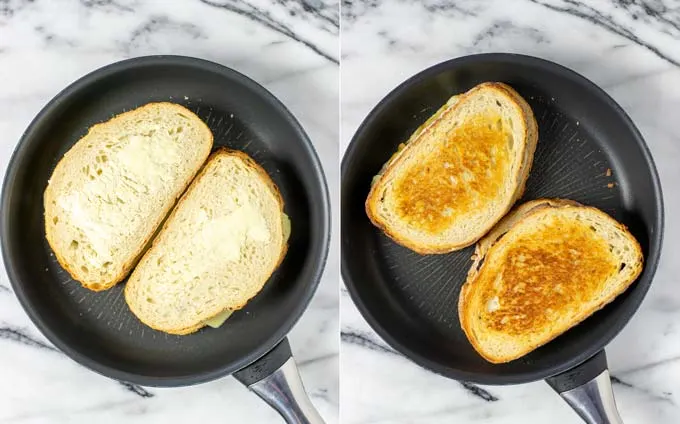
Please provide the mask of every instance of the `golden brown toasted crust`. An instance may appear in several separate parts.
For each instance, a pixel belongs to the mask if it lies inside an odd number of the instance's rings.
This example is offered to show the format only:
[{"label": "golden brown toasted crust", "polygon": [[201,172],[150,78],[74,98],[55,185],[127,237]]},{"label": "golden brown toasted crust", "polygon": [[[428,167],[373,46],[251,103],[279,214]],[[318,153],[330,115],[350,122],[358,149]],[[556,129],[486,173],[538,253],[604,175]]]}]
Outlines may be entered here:
[{"label": "golden brown toasted crust", "polygon": [[522,197],[525,191],[527,181],[533,163],[535,151],[538,143],[538,125],[532,110],[526,101],[511,87],[503,83],[496,83],[502,88],[504,88],[509,96],[514,98],[516,104],[520,106],[527,121],[527,135],[526,133],[527,144],[524,164],[522,168],[522,173],[519,180],[520,184],[513,200],[506,210],[506,214],[510,210],[515,202]]},{"label": "golden brown toasted crust", "polygon": [[[456,217],[453,213],[448,217],[438,212],[448,207],[452,212],[454,207],[461,210],[472,210],[475,200],[480,199],[484,203],[492,200],[497,196],[498,187],[502,187],[507,176],[504,166],[493,164],[491,150],[507,143],[504,133],[489,127],[487,117],[472,117],[457,127],[449,137],[449,142],[457,148],[443,145],[431,152],[428,158],[423,158],[418,167],[411,167],[401,172],[399,177],[393,179],[393,195],[397,213],[405,220],[412,220],[420,228],[431,234],[439,234],[450,226]],[[485,169],[491,174],[482,180],[474,179],[466,183],[453,185],[449,184],[449,176],[451,163],[474,174],[483,173]],[[510,154],[501,149],[502,153],[497,153],[495,159],[501,164],[511,162]],[[465,175],[458,172],[457,179],[462,179]]]},{"label": "golden brown toasted crust", "polygon": [[[210,141],[208,145],[208,153],[213,144],[214,138],[212,132],[204,121],[194,113],[186,108],[180,105],[168,102],[151,102],[135,109],[118,114],[106,121],[95,124],[89,128],[85,136],[81,137],[74,145],[80,142],[87,137],[97,128],[103,126],[108,125],[129,115],[134,115],[148,108],[156,107],[160,105],[177,109],[194,117],[204,128],[210,136]],[[124,264],[120,273],[116,274],[110,281],[103,283],[98,282],[74,280],[79,282],[84,287],[95,292],[107,290],[125,279],[130,272],[141,258],[144,253],[150,246],[151,241],[155,233],[151,233],[145,240],[141,248],[130,262]],[[74,269],[54,246],[56,245],[51,233],[51,228],[44,222],[46,238],[51,249],[54,254],[56,259],[62,268],[67,271],[72,278],[76,274]],[[155,224],[156,228],[160,226],[181,195],[181,193],[169,207],[165,209],[160,219]],[[199,171],[198,169],[185,181],[183,187],[187,187]],[[48,193],[45,189],[44,196],[44,204],[48,206],[50,199],[48,199]],[[63,155],[55,167],[63,166],[64,157]]]},{"label": "golden brown toasted crust", "polygon": [[[204,175],[206,170],[206,165],[219,156],[235,156],[239,158],[251,168],[256,171],[262,180],[274,194],[278,202],[281,214],[284,214],[284,202],[279,190],[271,178],[264,169],[245,153],[240,151],[234,150],[224,147],[220,147],[213,152],[207,160],[203,167],[177,203],[160,231],[165,230],[167,223],[171,222],[183,199],[189,195],[197,186],[197,184]],[[145,324],[155,330],[177,335],[185,335],[193,333],[203,328],[206,324],[202,323],[185,328],[171,329],[162,329],[143,319],[138,316],[137,318]],[[265,280],[268,280],[271,276],[281,264],[287,252],[288,246],[287,241],[282,247],[281,254],[277,263]],[[242,309],[247,303],[247,301],[240,305],[228,309],[237,310]],[[128,287],[126,284],[125,293],[127,304]],[[207,320],[216,316],[223,312],[222,309]],[[152,244],[152,246],[156,243],[157,237]]]},{"label": "golden brown toasted crust", "polygon": [[[506,304],[510,304],[510,308],[489,318],[489,314],[483,311],[485,327],[509,335],[521,338],[539,328],[551,328],[544,311],[550,310],[559,315],[560,311],[571,306],[568,302],[580,301],[602,290],[603,279],[620,265],[610,253],[606,241],[601,241],[601,245],[578,235],[578,229],[564,225],[559,227],[560,235],[569,232],[576,235],[570,239],[572,243],[555,255],[553,250],[538,246],[517,246],[503,258],[504,263],[521,260],[521,265],[503,267],[503,280],[513,280],[515,284],[508,285],[498,296]],[[485,298],[477,290],[489,291],[489,283],[479,281],[485,258],[493,255],[502,243],[505,236],[514,227],[542,210],[554,208],[580,208],[614,223],[617,230],[628,234],[636,255],[642,258],[642,251],[640,245],[623,224],[616,222],[608,215],[596,208],[582,205],[574,201],[563,199],[538,199],[519,206],[504,218],[497,227],[480,241],[475,252],[474,263],[461,290],[458,306],[461,327],[475,350],[488,361],[494,363],[504,363],[518,358],[549,342],[585,319],[623,293],[642,271],[642,259],[635,264],[631,277],[608,296],[600,300],[594,307],[581,310],[568,328],[552,332],[548,337],[537,342],[525,344],[520,355],[506,356],[495,356],[486,351],[477,338],[469,319],[473,314],[472,309],[479,311],[479,305],[473,305],[472,297]],[[582,290],[574,291],[555,286],[549,286],[541,283],[558,281],[567,283],[575,279]],[[589,247],[589,254],[578,258],[578,267],[573,266],[574,258],[569,255],[578,250],[582,250],[584,245]],[[546,276],[525,274],[547,265]],[[522,290],[517,290],[518,285],[541,289],[528,295]],[[513,274],[513,267],[520,272]],[[521,266],[527,267],[522,273]],[[543,242],[551,238],[543,237]],[[547,288],[551,294],[546,295]]]},{"label": "golden brown toasted crust", "polygon": [[466,281],[461,288],[458,305],[459,321],[462,328],[466,336],[477,352],[488,360],[493,362],[493,358],[486,357],[481,347],[473,336],[466,311],[469,305],[468,300],[472,285],[484,259],[490,248],[506,233],[511,229],[513,225],[525,218],[532,210],[542,207],[550,207],[551,202],[562,201],[558,199],[538,199],[530,201],[516,207],[500,221],[493,230],[480,239],[475,247],[475,252],[472,257],[473,263],[469,269]]},{"label": "golden brown toasted crust", "polygon": [[[435,254],[448,253],[468,246],[475,242],[487,231],[494,226],[495,222],[490,222],[485,231],[478,234],[471,235],[469,239],[456,245],[438,246],[424,245],[410,240],[391,227],[378,216],[377,208],[381,192],[383,191],[383,180],[382,175],[387,175],[408,155],[408,151],[417,146],[426,135],[433,131],[437,124],[455,111],[465,97],[472,96],[479,90],[486,88],[492,88],[503,94],[520,107],[526,119],[523,137],[526,142],[521,149],[524,159],[523,165],[518,170],[517,175],[511,176],[517,187],[515,196],[508,200],[503,209],[505,214],[524,191],[526,182],[532,163],[538,139],[538,127],[530,107],[526,102],[514,89],[503,83],[488,82],[479,85],[465,93],[458,96],[458,101],[451,105],[445,105],[446,110],[435,119],[425,128],[419,127],[416,132],[421,131],[416,137],[412,137],[402,151],[392,156],[382,169],[380,179],[371,188],[365,203],[365,209],[369,220],[395,242],[420,254]],[[440,195],[429,198],[439,199]]]}]

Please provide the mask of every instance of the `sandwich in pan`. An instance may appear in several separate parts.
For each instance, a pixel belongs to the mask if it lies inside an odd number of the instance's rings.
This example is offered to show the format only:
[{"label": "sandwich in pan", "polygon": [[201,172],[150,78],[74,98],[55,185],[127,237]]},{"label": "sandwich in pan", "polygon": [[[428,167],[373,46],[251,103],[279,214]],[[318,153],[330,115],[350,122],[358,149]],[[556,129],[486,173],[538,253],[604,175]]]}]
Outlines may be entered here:
[{"label": "sandwich in pan", "polygon": [[286,253],[290,224],[283,210],[283,201],[277,188],[263,169],[242,152],[220,149],[210,157],[206,165],[181,199],[156,238],[131,275],[125,288],[126,302],[134,314],[144,323],[155,329],[174,334],[188,334],[206,325],[216,326],[221,324],[233,310],[240,309],[261,290]]},{"label": "sandwich in pan", "polygon": [[46,237],[59,262],[73,278],[89,289],[97,291],[108,289],[124,279],[133,268],[158,227],[204,163],[213,145],[213,135],[205,123],[188,109],[172,103],[152,103],[119,115],[106,122],[94,125],[61,159],[54,170],[44,194],[45,222]]},{"label": "sandwich in pan", "polygon": [[532,162],[538,139],[537,125],[530,107],[523,98],[507,85],[499,83],[483,83],[463,94],[454,97],[413,134],[403,147],[388,161],[374,181],[366,202],[366,211],[371,221],[396,242],[421,254],[445,253],[461,249],[475,243],[508,212],[516,200],[522,195]]},{"label": "sandwich in pan", "polygon": [[[125,298],[132,312],[144,323],[155,329],[175,334],[188,334],[208,325],[215,327],[221,325],[233,311],[241,308],[261,290],[286,253],[290,226],[278,188],[263,169],[244,153],[222,148],[213,153],[204,165],[213,143],[212,133],[201,119],[182,106],[169,103],[151,103],[94,126],[65,155],[55,169],[44,195],[46,236],[59,262],[84,287],[96,291],[108,289],[125,278],[134,269],[125,287]],[[159,232],[153,237],[171,209],[171,214]]]},{"label": "sandwich in pan", "polygon": [[517,359],[558,336],[610,302],[636,280],[642,269],[643,257],[639,244],[625,227],[600,210],[563,199],[531,201],[506,214],[524,191],[538,140],[537,125],[529,105],[509,86],[499,83],[483,83],[463,94],[451,98],[442,108],[423,124],[386,164],[374,181],[366,203],[366,211],[372,222],[397,242],[419,253],[445,253],[461,249],[478,241],[473,265],[460,294],[458,307],[461,327],[477,352],[489,362],[500,363]]},{"label": "sandwich in pan", "polygon": [[[652,283],[662,248],[664,209],[660,182],[647,144],[623,109],[599,87],[571,70],[541,59],[513,54],[481,54],[443,62],[410,78],[384,98],[360,125],[347,150],[342,165],[342,247],[342,277],[352,299],[370,326],[392,347],[421,366],[449,378],[483,384],[519,384],[544,379],[587,421],[620,422],[613,398],[604,349],[636,312]],[[481,199],[482,183],[494,187],[492,160],[499,161],[491,146],[462,137],[473,118],[483,120],[493,112],[494,101],[462,120],[453,120],[435,137],[438,129],[466,98],[499,86],[482,81],[507,81],[528,101],[538,122],[538,140],[525,191],[515,210],[501,211],[487,228],[467,226],[460,229],[464,236],[449,245],[447,219],[453,210],[472,221],[485,221],[494,209],[479,201],[476,208],[468,208],[470,198]],[[447,98],[459,93],[420,129],[391,159],[386,160],[422,112],[435,99]],[[478,145],[479,155],[469,154],[480,165],[480,172],[468,174],[460,147]],[[444,253],[479,236],[475,253],[469,248],[436,255],[421,255],[413,253]],[[457,88],[475,81],[482,84],[465,93],[441,91],[443,87]],[[369,191],[366,169],[379,174]],[[514,186],[510,172],[498,187]],[[468,179],[469,187],[454,186],[461,176]],[[478,125],[472,125],[474,135],[485,134]],[[398,242],[385,240],[380,230]],[[423,144],[440,148],[422,149]]]},{"label": "sandwich in pan", "polygon": [[555,338],[599,310],[628,288],[638,277],[643,267],[643,255],[638,242],[625,227],[598,209],[581,205],[573,201],[556,199],[552,200],[541,199],[523,204],[506,216],[476,247],[475,260],[459,298],[459,315],[461,327],[477,352],[488,361],[495,363],[507,362],[518,358]]}]

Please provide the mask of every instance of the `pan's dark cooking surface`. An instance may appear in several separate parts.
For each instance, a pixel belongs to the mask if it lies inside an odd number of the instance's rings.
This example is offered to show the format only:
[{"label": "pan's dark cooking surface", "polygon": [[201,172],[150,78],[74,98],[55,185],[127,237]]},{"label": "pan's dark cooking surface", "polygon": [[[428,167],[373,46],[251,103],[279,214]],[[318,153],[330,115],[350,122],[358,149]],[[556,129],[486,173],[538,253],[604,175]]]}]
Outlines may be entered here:
[{"label": "pan's dark cooking surface", "polygon": [[[285,108],[265,90],[244,76],[213,63],[183,57],[150,57],[121,62],[99,70],[83,78],[62,92],[36,118],[25,134],[11,162],[3,188],[2,231],[4,258],[16,293],[31,317],[52,342],[82,363],[111,377],[142,384],[177,385],[203,381],[233,372],[260,357],[285,336],[305,308],[318,281],[327,251],[328,225],[327,196],[319,163],[303,130]],[[152,101],[172,101],[186,106],[206,122],[214,134],[215,147],[224,146],[245,151],[266,170],[280,189],[293,226],[288,254],[263,291],[218,329],[205,329],[189,336],[174,336],[152,330],[139,322],[130,312],[124,300],[122,283],[107,291],[96,293],[83,288],[60,267],[47,244],[44,236],[42,194],[56,162],[92,125]]]},{"label": "pan's dark cooking surface", "polygon": [[[425,367],[450,377],[486,383],[514,383],[544,378],[574,366],[596,353],[621,329],[638,306],[647,290],[658,259],[662,227],[660,186],[649,153],[640,135],[623,111],[603,92],[591,83],[567,69],[541,60],[516,55],[478,55],[443,63],[417,75],[390,93],[368,116],[355,135],[342,163],[342,275],[353,299],[368,322],[391,345]],[[457,309],[459,292],[471,262],[473,247],[449,254],[422,256],[396,244],[371,225],[363,209],[372,178],[401,143],[453,94],[463,92],[484,81],[507,82],[524,97],[533,109],[539,126],[539,142],[523,201],[543,197],[563,197],[601,208],[626,225],[642,244],[647,263],[643,274],[631,288],[603,310],[557,339],[521,359],[502,365],[489,364],[474,351],[460,328]]]}]

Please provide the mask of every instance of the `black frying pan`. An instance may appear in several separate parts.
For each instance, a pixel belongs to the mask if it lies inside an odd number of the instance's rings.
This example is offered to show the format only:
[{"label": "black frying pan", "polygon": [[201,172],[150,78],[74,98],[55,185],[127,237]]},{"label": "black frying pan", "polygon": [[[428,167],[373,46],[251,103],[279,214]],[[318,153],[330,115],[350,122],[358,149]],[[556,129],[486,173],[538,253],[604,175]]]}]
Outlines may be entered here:
[{"label": "black frying pan", "polygon": [[[658,263],[662,242],[663,208],[660,184],[651,156],[640,134],[623,110],[605,93],[591,82],[570,70],[550,62],[526,56],[506,54],[484,54],[460,58],[439,64],[412,77],[394,90],[377,105],[360,126],[345,154],[342,164],[342,249],[341,268],[344,281],[355,304],[373,329],[393,347],[421,366],[450,378],[486,384],[513,384],[545,379],[568,400],[577,398],[576,407],[588,422],[615,422],[615,409],[610,387],[606,399],[594,400],[592,388],[609,385],[603,348],[631,318],[648,290]],[[562,336],[522,358],[506,364],[495,365],[487,362],[475,352],[460,328],[457,307],[459,292],[471,263],[472,248],[444,255],[421,256],[393,242],[370,223],[363,208],[372,178],[401,143],[453,94],[463,92],[484,81],[503,81],[515,88],[531,105],[539,125],[539,142],[523,201],[543,197],[564,197],[601,208],[626,225],[641,243],[646,261],[644,269],[637,282],[608,306]],[[585,399],[594,403],[583,407]]]},{"label": "black frying pan", "polygon": [[[193,58],[173,56],[151,56],[123,61],[100,69],[82,78],[57,95],[37,116],[23,135],[9,165],[3,187],[0,215],[3,256],[14,291],[31,319],[52,343],[82,365],[111,378],[143,385],[160,386],[179,386],[203,382],[234,373],[236,377],[277,408],[289,422],[322,422],[305,396],[285,337],[307,306],[318,284],[328,252],[330,220],[328,192],[320,163],[304,130],[287,109],[266,90],[245,76],[217,64]],[[147,328],[131,314],[122,295],[124,282],[107,291],[96,293],[83,288],[59,266],[45,240],[42,196],[49,177],[58,160],[92,125],[149,102],[162,100],[181,103],[196,113],[211,127],[216,146],[226,146],[246,152],[267,171],[281,191],[293,227],[288,252],[283,262],[259,294],[218,329],[205,329],[187,336],[173,336]]]}]

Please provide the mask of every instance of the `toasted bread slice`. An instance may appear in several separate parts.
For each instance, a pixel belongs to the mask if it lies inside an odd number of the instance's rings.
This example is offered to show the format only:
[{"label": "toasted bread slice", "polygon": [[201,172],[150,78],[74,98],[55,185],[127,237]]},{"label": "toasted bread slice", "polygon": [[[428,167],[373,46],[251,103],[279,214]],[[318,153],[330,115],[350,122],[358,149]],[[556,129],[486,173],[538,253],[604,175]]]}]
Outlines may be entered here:
[{"label": "toasted bread slice", "polygon": [[461,249],[474,243],[499,221],[523,193],[538,139],[538,128],[532,112],[526,101],[509,86],[499,83],[483,83],[463,94],[453,97],[423,125],[417,129],[411,137],[386,164],[374,180],[366,202],[366,212],[371,221],[395,241],[421,254],[445,253]]},{"label": "toasted bread slice", "polygon": [[198,171],[210,152],[213,142],[212,133],[202,120],[183,106],[169,103],[152,103],[117,116],[106,122],[95,125],[64,155],[55,168],[44,193],[45,225],[46,237],[57,259],[73,278],[87,288],[95,291],[108,289],[123,279],[130,271],[157,228]]},{"label": "toasted bread slice", "polygon": [[483,358],[493,363],[504,363],[518,358],[545,344],[579,323],[610,302],[629,287],[638,278],[643,266],[643,254],[637,241],[624,226],[602,211],[567,200],[548,200],[544,199],[525,203],[506,216],[477,246],[475,260],[459,297],[459,315],[461,326],[473,346]]},{"label": "toasted bread slice", "polygon": [[259,292],[282,260],[287,248],[286,217],[283,213],[283,201],[276,186],[264,170],[244,153],[222,149],[212,155],[205,166],[180,200],[149,249],[130,276],[125,288],[125,299],[131,310],[142,322],[155,329],[173,334],[186,334],[196,331],[213,318],[229,310],[240,309]]}]

